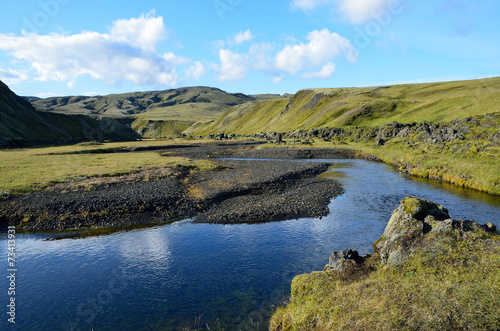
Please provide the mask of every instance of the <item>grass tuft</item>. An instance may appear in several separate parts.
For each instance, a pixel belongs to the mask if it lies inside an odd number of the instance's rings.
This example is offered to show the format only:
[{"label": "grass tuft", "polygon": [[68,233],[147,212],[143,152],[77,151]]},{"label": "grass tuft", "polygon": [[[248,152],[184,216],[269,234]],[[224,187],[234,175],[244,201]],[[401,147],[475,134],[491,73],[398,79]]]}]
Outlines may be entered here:
[{"label": "grass tuft", "polygon": [[[438,329],[451,330],[467,329],[476,330],[492,330],[500,328],[500,269],[500,241],[498,235],[486,235],[482,232],[476,232],[462,239],[448,238],[437,242],[431,250],[422,250],[415,254],[403,266],[391,268],[371,265],[373,269],[363,273],[352,273],[347,279],[338,272],[333,271],[321,272],[297,276],[292,282],[292,298],[289,304],[276,310],[271,320],[270,330],[434,330]],[[376,254],[370,259],[377,259]]]}]

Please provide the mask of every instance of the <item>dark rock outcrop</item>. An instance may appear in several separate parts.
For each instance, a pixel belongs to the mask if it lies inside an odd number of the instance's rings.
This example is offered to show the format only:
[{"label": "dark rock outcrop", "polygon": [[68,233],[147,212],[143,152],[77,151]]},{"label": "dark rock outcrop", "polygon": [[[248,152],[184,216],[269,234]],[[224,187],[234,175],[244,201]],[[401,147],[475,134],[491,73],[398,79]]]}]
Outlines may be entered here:
[{"label": "dark rock outcrop", "polygon": [[[439,243],[448,240],[455,240],[459,238],[466,238],[471,233],[476,232],[493,233],[497,231],[495,225],[488,223],[483,226],[472,220],[451,219],[446,208],[431,201],[410,196],[402,200],[400,204],[394,211],[387,225],[383,235],[373,246],[376,254],[380,255],[380,261],[383,265],[396,266],[405,263],[411,255],[421,250],[426,250],[431,254],[439,249]],[[347,266],[362,263],[363,257],[358,256],[357,252],[353,250],[345,250],[340,252],[333,252],[330,258],[330,265],[324,270],[338,270],[343,271]]]}]

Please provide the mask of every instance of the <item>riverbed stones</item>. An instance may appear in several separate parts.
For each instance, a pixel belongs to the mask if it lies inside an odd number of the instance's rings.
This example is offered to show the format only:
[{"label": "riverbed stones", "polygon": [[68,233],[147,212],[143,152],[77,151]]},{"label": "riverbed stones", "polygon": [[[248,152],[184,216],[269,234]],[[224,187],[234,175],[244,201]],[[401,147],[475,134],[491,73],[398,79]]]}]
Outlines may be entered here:
[{"label": "riverbed stones", "polygon": [[[0,202],[0,225],[15,225],[27,230],[58,230],[74,228],[86,228],[168,223],[180,219],[196,217],[195,222],[222,223],[244,223],[267,222],[306,217],[322,217],[329,213],[328,205],[333,198],[343,193],[341,186],[336,180],[316,178],[319,174],[327,170],[331,164],[316,162],[214,160],[218,157],[236,157],[245,151],[250,151],[261,143],[249,142],[219,142],[208,144],[197,144],[156,148],[158,152],[171,156],[178,156],[200,159],[210,157],[220,165],[215,170],[192,172],[186,167],[174,167],[159,177],[146,179],[146,175],[141,173],[122,176],[113,180],[92,179],[100,184],[92,184],[92,189],[87,189],[83,183],[63,183],[51,189],[12,198]],[[262,150],[252,154],[254,158],[266,158],[273,153],[278,153],[272,157],[281,156],[285,149]],[[290,158],[301,155],[307,158],[325,155],[326,151],[311,152],[294,150]],[[131,154],[143,150],[130,150]],[[327,153],[335,154],[333,150]]]}]

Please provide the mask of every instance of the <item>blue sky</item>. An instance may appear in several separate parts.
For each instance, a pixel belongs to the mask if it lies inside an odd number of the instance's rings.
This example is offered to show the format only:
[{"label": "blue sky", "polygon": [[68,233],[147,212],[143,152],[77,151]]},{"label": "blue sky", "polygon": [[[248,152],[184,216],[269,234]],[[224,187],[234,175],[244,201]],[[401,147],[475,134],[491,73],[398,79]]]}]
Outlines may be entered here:
[{"label": "blue sky", "polygon": [[49,0],[4,1],[0,15],[0,79],[18,94],[45,97],[52,96],[105,94],[166,89],[184,86],[214,86],[230,92],[257,93],[294,93],[302,88],[365,86],[468,79],[500,76],[500,1],[492,0],[277,0],[272,2],[256,0],[202,0],[162,1],[146,0],[130,2],[111,0],[101,1]]}]

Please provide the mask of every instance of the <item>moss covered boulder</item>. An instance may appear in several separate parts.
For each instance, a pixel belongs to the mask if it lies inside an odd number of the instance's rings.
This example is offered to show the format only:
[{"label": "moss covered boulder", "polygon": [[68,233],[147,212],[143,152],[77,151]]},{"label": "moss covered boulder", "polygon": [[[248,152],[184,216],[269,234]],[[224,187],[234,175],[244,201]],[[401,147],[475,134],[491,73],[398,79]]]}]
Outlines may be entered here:
[{"label": "moss covered boulder", "polygon": [[381,239],[374,245],[376,252],[370,256],[360,257],[353,249],[333,253],[325,270],[297,276],[291,284],[291,297],[286,306],[277,308],[270,321],[270,330],[282,331],[293,330],[469,330],[500,330],[500,236],[493,224],[480,225],[475,222],[449,218],[447,210],[442,206],[424,199],[406,197],[400,204],[393,214]]},{"label": "moss covered boulder", "polygon": [[375,252],[379,253],[381,259],[381,263],[391,266],[400,264],[406,262],[410,254],[423,247],[430,247],[432,242],[441,240],[448,235],[463,236],[469,231],[483,230],[495,233],[496,229],[493,224],[480,225],[473,221],[455,219],[451,219],[446,208],[436,203],[423,199],[410,196],[402,200],[400,204],[394,211],[387,225],[382,237],[373,245]]}]

